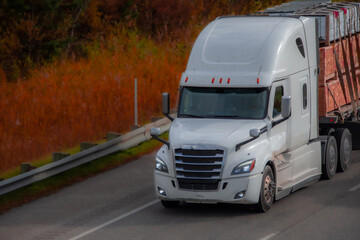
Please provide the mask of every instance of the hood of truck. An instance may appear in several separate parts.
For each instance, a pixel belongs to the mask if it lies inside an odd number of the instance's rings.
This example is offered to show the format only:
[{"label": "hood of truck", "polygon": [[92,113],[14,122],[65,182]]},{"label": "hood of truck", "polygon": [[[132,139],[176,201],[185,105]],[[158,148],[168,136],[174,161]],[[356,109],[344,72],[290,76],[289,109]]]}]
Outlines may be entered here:
[{"label": "hood of truck", "polygon": [[212,145],[221,146],[229,150],[235,148],[236,144],[240,143],[250,138],[249,134],[250,128],[263,128],[267,124],[262,120],[252,120],[230,119],[205,119],[183,118],[176,118],[170,128],[170,133],[169,137],[171,146],[177,148],[186,145]]}]

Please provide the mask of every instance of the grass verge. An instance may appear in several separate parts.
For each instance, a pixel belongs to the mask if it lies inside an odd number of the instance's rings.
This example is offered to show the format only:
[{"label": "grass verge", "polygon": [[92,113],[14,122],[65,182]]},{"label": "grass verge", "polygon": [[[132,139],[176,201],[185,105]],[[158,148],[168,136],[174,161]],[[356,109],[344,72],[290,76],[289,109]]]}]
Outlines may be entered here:
[{"label": "grass verge", "polygon": [[[43,180],[6,194],[0,197],[0,214],[5,212],[13,208],[56,192],[64,187],[84,180],[95,175],[122,165],[136,159],[161,147],[162,144],[156,140],[152,139],[151,140],[144,142],[137,146],[124,151],[117,152],[82,165],[67,171]],[[167,132],[160,137],[166,139],[169,137]]]}]

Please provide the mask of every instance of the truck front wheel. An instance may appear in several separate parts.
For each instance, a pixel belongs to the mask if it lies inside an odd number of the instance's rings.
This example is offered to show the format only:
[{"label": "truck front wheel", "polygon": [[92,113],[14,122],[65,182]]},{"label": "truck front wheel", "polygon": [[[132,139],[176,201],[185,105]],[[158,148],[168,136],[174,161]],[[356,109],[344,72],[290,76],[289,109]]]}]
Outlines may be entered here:
[{"label": "truck front wheel", "polygon": [[274,175],[272,170],[270,166],[267,165],[264,170],[263,174],[261,187],[260,192],[259,201],[256,207],[259,213],[260,212],[266,212],[271,206],[274,200],[275,190],[276,189],[274,179]]}]

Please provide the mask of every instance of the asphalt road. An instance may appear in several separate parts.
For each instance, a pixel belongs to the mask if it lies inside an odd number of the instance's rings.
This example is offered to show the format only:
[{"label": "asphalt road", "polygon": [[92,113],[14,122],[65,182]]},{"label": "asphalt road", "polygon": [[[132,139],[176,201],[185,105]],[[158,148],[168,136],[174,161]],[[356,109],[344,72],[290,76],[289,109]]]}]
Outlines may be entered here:
[{"label": "asphalt road", "polygon": [[318,182],[300,190],[274,203],[273,207],[265,214],[256,213],[250,208],[244,206],[223,204],[209,205],[188,204],[175,209],[165,209],[155,197],[153,183],[154,152],[126,165],[94,177],[64,189],[53,195],[39,199],[23,206],[14,209],[0,216],[0,240],[21,239],[49,240],[54,239],[162,239],[250,239],[266,240],[271,239],[323,239],[360,240],[360,151],[353,151],[351,167],[344,173],[339,173],[331,180]]}]

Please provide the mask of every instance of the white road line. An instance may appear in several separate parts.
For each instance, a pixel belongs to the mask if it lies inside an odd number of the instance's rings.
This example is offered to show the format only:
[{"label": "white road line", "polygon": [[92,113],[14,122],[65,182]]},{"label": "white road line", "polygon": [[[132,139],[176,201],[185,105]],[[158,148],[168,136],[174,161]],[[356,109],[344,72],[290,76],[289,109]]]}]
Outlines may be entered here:
[{"label": "white road line", "polygon": [[260,239],[261,240],[268,240],[272,238],[278,234],[280,232],[274,232],[276,233],[272,233]]},{"label": "white road line", "polygon": [[102,224],[87,231],[68,240],[76,240],[81,238],[94,232],[110,225],[125,218],[138,212],[155,204],[159,202],[159,200],[155,200],[153,201],[148,203],[144,205],[129,212],[119,216],[109,221]]},{"label": "white road line", "polygon": [[355,191],[359,189],[360,189],[360,184],[348,190],[351,192],[351,191]]}]

